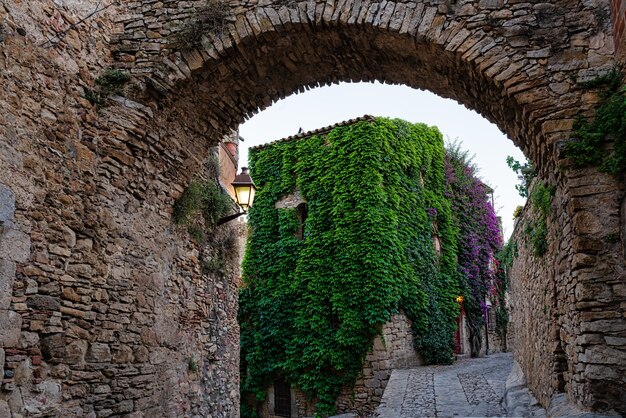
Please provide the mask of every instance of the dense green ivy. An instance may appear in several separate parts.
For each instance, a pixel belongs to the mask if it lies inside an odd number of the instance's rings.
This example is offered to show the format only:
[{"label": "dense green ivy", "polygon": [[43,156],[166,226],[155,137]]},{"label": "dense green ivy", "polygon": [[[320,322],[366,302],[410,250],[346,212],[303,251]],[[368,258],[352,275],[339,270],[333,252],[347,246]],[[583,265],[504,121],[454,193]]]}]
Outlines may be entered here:
[{"label": "dense green ivy", "polygon": [[[590,120],[583,118],[576,119],[574,136],[576,140],[566,144],[565,153],[572,160],[574,167],[582,167],[595,164],[602,171],[617,175],[626,171],[626,85],[624,85],[624,76],[623,67],[618,66],[606,74],[582,84],[582,88],[593,89],[599,89],[600,100],[596,108],[594,117]],[[609,141],[614,142],[612,147],[606,146]]]},{"label": "dense green ivy", "polygon": [[[444,145],[440,131],[422,124],[380,118],[335,128],[325,135],[306,137],[296,141],[284,141],[250,152],[250,171],[259,189],[249,217],[250,235],[243,267],[244,286],[240,294],[242,400],[252,404],[264,400],[266,387],[276,378],[283,377],[315,401],[318,415],[333,414],[337,397],[343,385],[352,385],[376,336],[393,313],[403,310],[413,323],[416,345],[426,362],[447,363],[452,361],[455,320],[460,311],[455,299],[462,287],[457,267],[457,228],[453,222],[444,173]],[[299,222],[295,209],[275,209],[275,202],[298,188],[309,205],[302,239],[296,238]],[[441,242],[441,253],[436,253],[433,243],[435,233]]]},{"label": "dense green ivy", "polygon": [[543,257],[548,250],[548,230],[547,221],[551,210],[552,200],[556,190],[556,187],[539,182],[535,184],[530,196],[531,206],[536,215],[534,219],[530,220],[525,224],[524,233],[528,240],[533,255],[537,257]]}]

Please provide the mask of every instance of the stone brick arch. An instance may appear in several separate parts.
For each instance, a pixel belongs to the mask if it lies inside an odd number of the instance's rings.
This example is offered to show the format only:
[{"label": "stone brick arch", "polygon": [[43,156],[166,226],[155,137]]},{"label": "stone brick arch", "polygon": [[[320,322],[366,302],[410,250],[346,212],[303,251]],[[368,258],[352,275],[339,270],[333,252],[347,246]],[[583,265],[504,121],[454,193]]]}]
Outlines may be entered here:
[{"label": "stone brick arch", "polygon": [[[119,21],[124,30],[111,38],[116,65],[127,69],[143,82],[145,101],[160,109],[155,118],[186,126],[210,142],[276,100],[311,87],[343,81],[381,81],[425,89],[456,100],[481,114],[510,136],[539,169],[541,180],[556,185],[555,208],[550,225],[550,255],[539,262],[526,254],[519,273],[516,333],[526,339],[517,343],[516,356],[527,376],[529,386],[545,406],[560,391],[582,406],[604,410],[620,404],[619,394],[605,390],[618,384],[610,376],[599,373],[604,354],[613,350],[594,338],[604,325],[594,319],[621,317],[620,297],[576,305],[571,295],[574,288],[580,297],[594,300],[599,271],[607,272],[601,289],[613,288],[614,294],[623,295],[620,277],[626,271],[617,246],[608,244],[586,245],[620,229],[619,207],[624,195],[623,184],[591,170],[558,171],[560,142],[569,140],[575,116],[590,114],[597,98],[592,92],[584,92],[578,84],[610,69],[616,60],[608,1],[559,0],[543,3],[496,0],[458,1],[371,1],[365,0],[231,1],[229,14],[219,35],[206,30],[199,43],[182,48],[170,42],[207,3],[166,3],[161,12],[140,4],[127,6],[128,15]],[[617,337],[621,325],[607,325],[606,333]],[[603,311],[602,315],[585,313],[588,305]],[[168,131],[169,127],[157,123],[152,129]]]},{"label": "stone brick arch", "polygon": [[173,23],[163,14],[149,27],[162,28],[161,32],[137,24],[137,14],[125,25],[131,29],[112,41],[118,44],[118,57],[127,58],[134,51],[152,44],[155,51],[139,68],[129,65],[131,71],[147,73],[147,85],[177,100],[194,103],[194,109],[217,131],[224,132],[278,99],[307,88],[344,81],[383,81],[429,90],[441,96],[454,99],[479,113],[498,126],[540,166],[552,166],[553,146],[571,127],[572,118],[592,105],[577,86],[577,82],[592,77],[613,64],[613,48],[608,6],[602,3],[586,7],[582,2],[516,3],[505,5],[500,1],[434,2],[311,1],[305,2],[229,2],[231,9],[228,23],[219,35],[207,31],[198,44],[176,45],[176,31],[183,31],[202,7],[176,10],[182,17]]}]

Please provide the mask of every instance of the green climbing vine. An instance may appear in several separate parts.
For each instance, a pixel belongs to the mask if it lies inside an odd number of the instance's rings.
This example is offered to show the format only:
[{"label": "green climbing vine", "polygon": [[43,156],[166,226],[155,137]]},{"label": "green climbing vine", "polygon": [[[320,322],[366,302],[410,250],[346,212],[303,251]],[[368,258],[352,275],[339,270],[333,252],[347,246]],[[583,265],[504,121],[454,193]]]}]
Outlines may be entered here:
[{"label": "green climbing vine", "polygon": [[528,188],[532,181],[536,177],[536,173],[532,164],[527,160],[524,164],[516,160],[511,156],[507,156],[506,161],[507,165],[517,174],[520,183],[515,185],[515,187],[521,197],[528,197]]},{"label": "green climbing vine", "polygon": [[[336,128],[324,136],[311,136],[298,141],[280,142],[251,153],[250,170],[259,189],[250,217],[251,234],[243,266],[245,286],[240,295],[242,398],[250,403],[263,400],[267,383],[281,376],[315,400],[317,414],[332,415],[341,387],[353,384],[375,337],[392,314],[401,310],[412,320],[417,347],[427,362],[448,363],[452,361],[453,339],[458,306],[454,299],[460,289],[456,260],[456,229],[452,224],[450,202],[445,196],[443,137],[437,129],[398,120],[377,119]],[[275,209],[275,202],[297,188],[309,203],[303,240],[297,239],[298,219],[295,209]],[[434,251],[433,236],[436,232],[441,243],[441,254]]]},{"label": "green climbing vine", "polygon": [[[500,245],[499,227],[484,185],[476,176],[476,168],[458,146],[445,150],[441,134],[436,128],[390,119],[379,118],[336,128],[325,134],[278,142],[250,153],[251,173],[259,189],[249,218],[250,234],[243,269],[244,288],[240,291],[241,361],[243,416],[254,416],[258,403],[264,401],[267,384],[280,378],[303,391],[315,405],[317,414],[324,416],[334,414],[336,401],[342,387],[352,387],[375,337],[394,313],[403,312],[411,320],[416,348],[427,363],[450,363],[453,359],[455,319],[459,314],[458,296],[465,296],[466,310],[473,309],[473,324],[478,327],[484,323],[485,298],[494,276],[490,266],[494,252]],[[299,209],[276,209],[276,202],[297,190],[301,193],[308,205],[306,221]]]},{"label": "green climbing vine", "polygon": [[[599,89],[600,100],[592,120],[584,118],[578,118],[575,123],[573,136],[576,140],[565,144],[565,154],[573,163],[576,168],[591,165],[599,166],[600,171],[616,174],[626,172],[626,85],[624,85],[624,75],[622,67],[616,67],[606,74],[602,76],[582,84],[582,88],[593,89]],[[606,146],[611,139],[614,145],[610,148]]]},{"label": "green climbing vine", "polygon": [[496,326],[495,331],[501,342],[503,351],[507,351],[507,337],[509,318],[509,312],[506,300],[506,296],[510,283],[509,279],[512,266],[515,259],[518,255],[518,248],[517,243],[514,239],[510,239],[496,255],[497,264],[495,286],[495,304]]},{"label": "green climbing vine", "polygon": [[524,228],[524,234],[528,239],[532,254],[537,257],[542,257],[548,251],[548,243],[547,239],[548,231],[547,221],[551,210],[552,199],[556,190],[554,186],[538,182],[534,186],[530,195],[531,206],[536,215],[535,219],[527,221]]}]

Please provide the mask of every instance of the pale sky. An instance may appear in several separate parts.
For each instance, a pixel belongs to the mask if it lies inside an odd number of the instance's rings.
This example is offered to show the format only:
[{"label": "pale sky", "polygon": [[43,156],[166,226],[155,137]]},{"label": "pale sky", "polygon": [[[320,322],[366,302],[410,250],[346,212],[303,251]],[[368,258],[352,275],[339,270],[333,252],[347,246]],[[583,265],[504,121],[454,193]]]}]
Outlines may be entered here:
[{"label": "pale sky", "polygon": [[239,166],[247,166],[248,148],[296,134],[301,127],[306,132],[367,114],[386,117],[403,119],[411,122],[437,126],[447,140],[460,139],[463,149],[469,150],[470,155],[475,155],[473,162],[479,167],[479,174],[483,181],[494,188],[495,210],[502,218],[505,240],[513,231],[513,211],[517,205],[523,205],[525,201],[514,188],[518,178],[508,167],[505,160],[509,154],[519,161],[525,160],[522,152],[494,125],[481,116],[450,99],[444,99],[429,92],[414,89],[404,86],[386,85],[378,83],[343,83],[339,85],[318,88],[290,96],[275,103],[240,126],[240,135],[245,141],[240,144],[240,155]]}]

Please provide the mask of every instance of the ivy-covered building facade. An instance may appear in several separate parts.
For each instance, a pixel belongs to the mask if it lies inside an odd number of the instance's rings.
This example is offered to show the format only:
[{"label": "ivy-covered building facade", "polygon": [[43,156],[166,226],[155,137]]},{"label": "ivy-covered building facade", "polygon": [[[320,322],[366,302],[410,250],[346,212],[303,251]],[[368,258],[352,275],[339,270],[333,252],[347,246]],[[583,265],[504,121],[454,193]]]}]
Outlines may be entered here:
[{"label": "ivy-covered building facade", "polygon": [[493,256],[501,244],[500,230],[487,192],[466,154],[456,146],[445,148],[441,133],[434,127],[397,120],[367,116],[251,149],[250,172],[259,190],[249,217],[250,234],[243,264],[243,287],[240,294],[242,416],[302,416],[316,413],[323,416],[348,411],[366,413],[376,406],[392,369],[427,364],[452,362],[456,351],[476,355],[485,351],[485,326],[490,304],[495,304],[497,263]]}]

